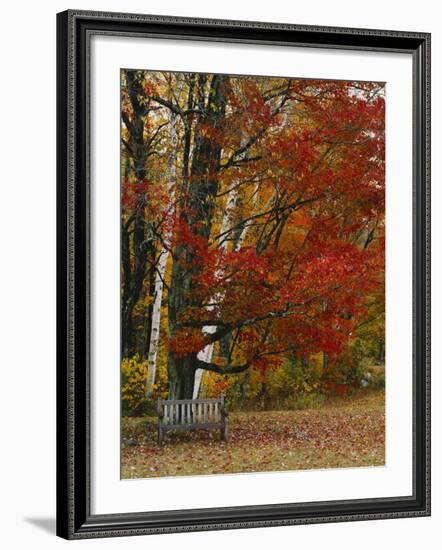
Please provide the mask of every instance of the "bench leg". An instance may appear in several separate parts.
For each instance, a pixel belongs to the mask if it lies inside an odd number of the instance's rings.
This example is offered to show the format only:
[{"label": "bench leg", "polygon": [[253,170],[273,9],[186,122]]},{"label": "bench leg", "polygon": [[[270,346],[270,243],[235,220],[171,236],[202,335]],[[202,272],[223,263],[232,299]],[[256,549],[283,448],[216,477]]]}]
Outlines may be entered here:
[{"label": "bench leg", "polygon": [[229,441],[228,440],[228,437],[227,422],[224,422],[223,426],[221,428],[221,440],[225,442]]}]

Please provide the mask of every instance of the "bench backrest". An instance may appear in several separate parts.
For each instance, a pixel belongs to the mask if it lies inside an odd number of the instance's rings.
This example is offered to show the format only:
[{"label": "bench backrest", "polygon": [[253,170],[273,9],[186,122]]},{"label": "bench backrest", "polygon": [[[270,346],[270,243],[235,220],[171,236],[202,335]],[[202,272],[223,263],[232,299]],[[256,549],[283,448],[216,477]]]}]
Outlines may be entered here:
[{"label": "bench backrest", "polygon": [[219,398],[186,399],[182,400],[170,400],[158,399],[158,414],[162,425],[167,426],[172,426],[223,423],[224,419],[224,397]]}]

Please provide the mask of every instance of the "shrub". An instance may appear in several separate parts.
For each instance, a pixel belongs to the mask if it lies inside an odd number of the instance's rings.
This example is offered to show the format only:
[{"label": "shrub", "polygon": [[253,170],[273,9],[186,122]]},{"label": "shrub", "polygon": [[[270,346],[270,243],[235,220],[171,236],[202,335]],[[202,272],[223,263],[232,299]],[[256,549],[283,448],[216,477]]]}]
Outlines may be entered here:
[{"label": "shrub", "polygon": [[167,395],[167,369],[165,363],[160,355],[157,359],[156,379],[155,383],[152,387],[152,393],[146,397],[146,383],[148,367],[147,359],[142,359],[137,355],[130,358],[124,358],[121,362],[121,390],[122,412],[122,416],[132,416],[155,415],[157,398],[160,397],[165,398]]},{"label": "shrub", "polygon": [[121,389],[122,411],[123,416],[139,416],[146,405],[145,384],[147,376],[147,361],[141,361],[138,354],[131,358],[124,358],[121,362]]}]

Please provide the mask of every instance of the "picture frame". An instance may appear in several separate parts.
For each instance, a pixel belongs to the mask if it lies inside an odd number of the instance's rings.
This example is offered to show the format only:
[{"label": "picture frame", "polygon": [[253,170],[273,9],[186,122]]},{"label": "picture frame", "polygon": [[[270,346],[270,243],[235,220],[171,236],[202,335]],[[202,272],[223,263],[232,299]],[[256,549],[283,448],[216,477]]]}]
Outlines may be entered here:
[{"label": "picture frame", "polygon": [[[430,35],[426,33],[325,27],[286,24],[220,20],[68,10],[57,15],[57,535],[67,539],[75,539],[223,529],[229,529],[426,516],[430,514]],[[370,498],[285,503],[253,504],[238,506],[163,510],[94,514],[91,507],[91,417],[94,397],[91,391],[91,295],[90,275],[91,263],[90,232],[94,213],[91,207],[90,141],[90,103],[91,37],[98,35],[110,37],[153,37],[168,40],[193,40],[202,45],[211,42],[364,52],[381,52],[393,55],[406,54],[412,56],[413,136],[412,186],[413,190],[413,214],[408,223],[413,233],[412,300],[413,323],[412,392],[412,494]]]}]

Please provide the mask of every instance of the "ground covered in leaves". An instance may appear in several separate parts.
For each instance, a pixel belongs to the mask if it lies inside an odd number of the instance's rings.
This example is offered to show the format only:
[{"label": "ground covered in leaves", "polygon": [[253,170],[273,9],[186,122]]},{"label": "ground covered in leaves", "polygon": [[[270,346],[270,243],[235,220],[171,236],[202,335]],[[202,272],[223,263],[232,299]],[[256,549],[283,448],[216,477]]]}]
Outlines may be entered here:
[{"label": "ground covered in leaves", "polygon": [[228,443],[220,442],[219,430],[197,430],[185,432],[167,432],[163,447],[157,446],[157,419],[152,417],[136,418],[122,417],[121,478],[138,478],[191,475],[274,471],[383,465],[385,460],[385,419],[384,392],[369,394],[331,400],[321,408],[295,411],[231,412],[229,416],[229,439]]}]

